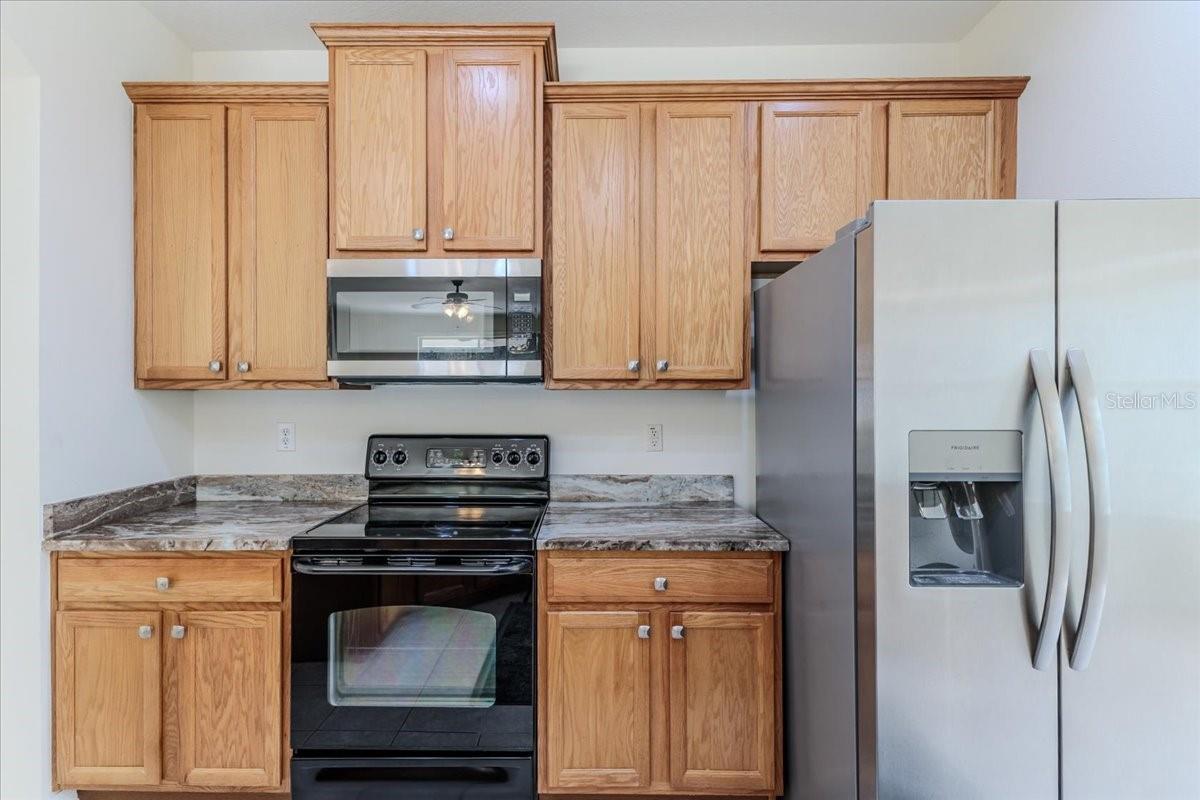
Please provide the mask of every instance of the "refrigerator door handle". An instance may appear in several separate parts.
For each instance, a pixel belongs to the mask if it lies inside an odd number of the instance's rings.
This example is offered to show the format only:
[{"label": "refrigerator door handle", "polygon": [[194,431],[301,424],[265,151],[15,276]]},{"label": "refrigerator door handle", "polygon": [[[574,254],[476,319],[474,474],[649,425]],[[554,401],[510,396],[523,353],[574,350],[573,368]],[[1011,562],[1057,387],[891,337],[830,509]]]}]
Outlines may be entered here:
[{"label": "refrigerator door handle", "polygon": [[1047,446],[1050,478],[1052,521],[1047,588],[1033,658],[1033,668],[1044,671],[1056,665],[1057,642],[1061,633],[1066,603],[1069,572],[1071,501],[1069,459],[1060,399],[1056,386],[1053,362],[1046,349],[1037,348],[1030,350],[1029,359],[1040,408]]},{"label": "refrigerator door handle", "polygon": [[1088,665],[1093,653],[1101,622],[1107,587],[1111,508],[1107,449],[1098,396],[1086,355],[1082,349],[1068,349],[1066,353],[1067,370],[1074,390],[1081,421],[1089,485],[1090,513],[1090,539],[1088,565],[1084,596],[1078,630],[1068,664],[1073,670],[1084,670]]}]

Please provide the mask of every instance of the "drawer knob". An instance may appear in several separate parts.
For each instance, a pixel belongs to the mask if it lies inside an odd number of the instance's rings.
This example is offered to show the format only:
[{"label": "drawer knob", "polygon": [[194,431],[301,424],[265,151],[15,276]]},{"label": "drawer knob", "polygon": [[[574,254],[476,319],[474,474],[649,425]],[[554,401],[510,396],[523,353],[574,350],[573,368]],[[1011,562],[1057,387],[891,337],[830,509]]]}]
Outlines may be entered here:
[{"label": "drawer knob", "polygon": [[668,371],[670,364],[669,360],[658,360],[656,366],[656,370],[659,372],[664,372]]},{"label": "drawer knob", "polygon": [[150,625],[141,625],[138,629],[138,636],[140,639],[147,640],[151,638],[153,634],[153,627]]},{"label": "drawer knob", "polygon": [[643,639],[649,639],[651,632],[651,625],[638,625],[637,632],[638,638]]},{"label": "drawer knob", "polygon": [[655,577],[653,584],[654,590],[660,592],[665,592],[668,588],[669,582],[667,577]]},{"label": "drawer knob", "polygon": [[635,373],[640,371],[640,360],[634,359],[629,361],[627,366],[629,371]]},{"label": "drawer knob", "polygon": [[677,640],[681,640],[685,638],[686,630],[684,625],[675,625],[671,627],[671,637]]},{"label": "drawer knob", "polygon": [[186,632],[185,626],[179,625],[172,625],[170,632],[170,636],[175,639],[183,639]]},{"label": "drawer knob", "polygon": [[157,577],[155,581],[156,590],[163,592],[170,590],[170,579],[167,577]]},{"label": "drawer knob", "polygon": [[453,240],[455,235],[455,230],[451,227],[446,227],[443,231],[443,239],[447,241]]}]

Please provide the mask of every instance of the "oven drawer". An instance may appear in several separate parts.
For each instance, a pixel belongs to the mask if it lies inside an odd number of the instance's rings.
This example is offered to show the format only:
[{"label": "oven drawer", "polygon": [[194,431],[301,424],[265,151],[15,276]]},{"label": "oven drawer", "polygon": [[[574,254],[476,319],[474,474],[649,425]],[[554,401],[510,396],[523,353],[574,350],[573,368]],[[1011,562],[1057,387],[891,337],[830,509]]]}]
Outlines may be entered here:
[{"label": "oven drawer", "polygon": [[246,602],[276,603],[282,600],[282,557],[249,556],[235,558],[175,557],[60,558],[58,562],[58,596],[60,601],[167,602]]},{"label": "oven drawer", "polygon": [[771,603],[773,599],[773,559],[769,556],[751,558],[724,555],[686,556],[665,558],[604,556],[596,557],[552,556],[546,560],[547,602],[608,602]]},{"label": "oven drawer", "polygon": [[475,800],[529,800],[534,797],[532,760],[527,758],[450,757],[304,758],[291,759],[291,783],[293,797],[299,800],[435,800],[450,798],[471,798]]}]

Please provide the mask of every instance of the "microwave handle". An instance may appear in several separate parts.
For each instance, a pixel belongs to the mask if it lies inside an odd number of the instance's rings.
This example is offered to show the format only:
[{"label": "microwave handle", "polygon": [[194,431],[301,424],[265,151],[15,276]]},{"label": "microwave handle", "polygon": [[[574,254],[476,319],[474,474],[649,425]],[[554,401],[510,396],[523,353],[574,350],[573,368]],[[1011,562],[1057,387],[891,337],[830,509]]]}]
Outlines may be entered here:
[{"label": "microwave handle", "polygon": [[320,558],[293,557],[293,567],[297,573],[315,575],[494,575],[532,574],[532,560],[527,558],[515,558],[502,563],[478,565],[405,565],[371,564],[322,564]]}]

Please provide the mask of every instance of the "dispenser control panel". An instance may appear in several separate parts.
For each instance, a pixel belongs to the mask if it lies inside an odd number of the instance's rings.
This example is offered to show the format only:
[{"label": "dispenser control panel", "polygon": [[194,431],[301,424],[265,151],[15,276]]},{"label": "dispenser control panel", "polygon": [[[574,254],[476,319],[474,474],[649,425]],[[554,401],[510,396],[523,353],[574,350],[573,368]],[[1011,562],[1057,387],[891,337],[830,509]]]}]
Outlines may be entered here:
[{"label": "dispenser control panel", "polygon": [[1020,480],[1022,469],[1022,433],[1018,431],[990,430],[948,431],[921,430],[911,432],[909,436],[910,480],[966,480],[965,474],[970,474],[973,481],[1009,481]]}]

